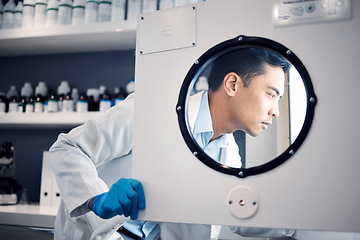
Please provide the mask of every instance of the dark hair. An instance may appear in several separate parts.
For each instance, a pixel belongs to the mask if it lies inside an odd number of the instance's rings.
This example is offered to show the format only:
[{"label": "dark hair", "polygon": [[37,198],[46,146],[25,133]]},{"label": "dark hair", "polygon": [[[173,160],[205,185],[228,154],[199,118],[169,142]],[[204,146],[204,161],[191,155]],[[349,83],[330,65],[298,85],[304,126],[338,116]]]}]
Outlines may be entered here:
[{"label": "dark hair", "polygon": [[216,91],[220,86],[223,81],[224,77],[230,72],[234,72],[239,75],[242,79],[245,87],[248,87],[250,83],[253,78],[260,75],[265,74],[265,70],[266,64],[277,67],[281,67],[285,73],[289,70],[290,66],[289,62],[284,58],[278,54],[270,50],[263,48],[255,47],[248,47],[246,48],[240,48],[229,52],[224,54],[217,58],[212,63],[211,70],[208,78],[209,90]]}]

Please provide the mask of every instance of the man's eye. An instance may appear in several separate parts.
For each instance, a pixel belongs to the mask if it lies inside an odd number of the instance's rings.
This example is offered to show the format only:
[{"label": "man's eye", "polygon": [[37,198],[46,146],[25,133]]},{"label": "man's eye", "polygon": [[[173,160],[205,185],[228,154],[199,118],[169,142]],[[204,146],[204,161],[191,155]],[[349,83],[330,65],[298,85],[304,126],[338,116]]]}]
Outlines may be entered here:
[{"label": "man's eye", "polygon": [[275,97],[276,99],[276,95],[272,93],[268,93],[269,96],[274,99]]}]

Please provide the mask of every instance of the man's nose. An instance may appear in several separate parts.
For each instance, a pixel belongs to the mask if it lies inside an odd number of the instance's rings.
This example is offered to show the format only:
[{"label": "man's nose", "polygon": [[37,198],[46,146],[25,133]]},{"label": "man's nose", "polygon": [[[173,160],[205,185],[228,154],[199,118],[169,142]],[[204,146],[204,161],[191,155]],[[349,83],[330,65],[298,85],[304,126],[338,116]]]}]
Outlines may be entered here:
[{"label": "man's nose", "polygon": [[279,103],[276,101],[273,105],[270,111],[270,115],[273,117],[279,117],[280,115],[279,107]]}]

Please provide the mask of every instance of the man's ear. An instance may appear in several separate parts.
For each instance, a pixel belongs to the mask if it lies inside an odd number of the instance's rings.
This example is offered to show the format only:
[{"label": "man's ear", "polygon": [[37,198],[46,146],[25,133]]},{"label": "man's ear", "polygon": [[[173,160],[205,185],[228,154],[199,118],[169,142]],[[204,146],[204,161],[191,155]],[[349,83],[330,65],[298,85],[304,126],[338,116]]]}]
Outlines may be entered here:
[{"label": "man's ear", "polygon": [[233,72],[229,72],[224,78],[223,82],[223,86],[225,91],[228,96],[235,96],[237,91],[238,91],[239,85],[242,82],[240,77],[235,73]]}]

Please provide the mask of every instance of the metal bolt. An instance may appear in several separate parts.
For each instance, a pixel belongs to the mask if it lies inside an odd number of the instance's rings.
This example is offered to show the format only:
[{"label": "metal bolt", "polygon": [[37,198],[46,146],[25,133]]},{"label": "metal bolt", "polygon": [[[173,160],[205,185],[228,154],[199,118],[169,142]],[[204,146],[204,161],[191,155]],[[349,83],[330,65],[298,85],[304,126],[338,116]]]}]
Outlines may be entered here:
[{"label": "metal bolt", "polygon": [[195,43],[192,43],[193,46],[195,46]]},{"label": "metal bolt", "polygon": [[243,176],[244,174],[241,170],[238,174],[239,176]]},{"label": "metal bolt", "polygon": [[242,41],[243,39],[243,37],[239,37],[238,40],[238,41]]},{"label": "metal bolt", "polygon": [[140,54],[143,54],[143,51],[140,51]]},{"label": "metal bolt", "polygon": [[177,109],[179,111],[182,109],[181,106],[178,106]]},{"label": "metal bolt", "polygon": [[197,8],[194,6],[191,8],[194,10]]},{"label": "metal bolt", "polygon": [[289,55],[292,53],[291,50],[287,50],[286,53]]},{"label": "metal bolt", "polygon": [[195,151],[196,152],[193,152],[194,157],[195,156],[199,153]]},{"label": "metal bolt", "polygon": [[256,205],[258,203],[255,201],[251,204]]},{"label": "metal bolt", "polygon": [[196,59],[195,64],[199,64],[199,61],[197,60]]},{"label": "metal bolt", "polygon": [[313,103],[314,101],[315,103],[315,98],[314,97],[310,97],[309,101]]},{"label": "metal bolt", "polygon": [[141,20],[144,20],[144,17],[141,17]]},{"label": "metal bolt", "polygon": [[290,155],[293,155],[294,153],[293,149],[292,151],[291,149],[289,152]]}]

